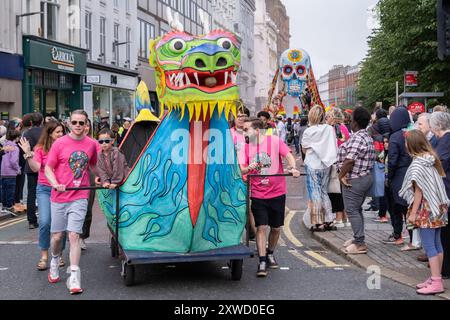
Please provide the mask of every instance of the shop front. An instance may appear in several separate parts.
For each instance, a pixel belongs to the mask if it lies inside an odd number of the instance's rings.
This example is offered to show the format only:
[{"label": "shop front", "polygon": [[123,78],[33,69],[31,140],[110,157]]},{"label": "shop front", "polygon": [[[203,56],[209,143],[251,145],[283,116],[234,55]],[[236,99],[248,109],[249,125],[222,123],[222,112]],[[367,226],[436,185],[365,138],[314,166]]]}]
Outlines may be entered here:
[{"label": "shop front", "polygon": [[121,126],[126,119],[131,119],[136,118],[134,100],[135,92],[138,82],[138,73],[132,70],[119,68],[88,62],[87,74],[84,85],[84,92],[85,110],[94,121],[94,132],[97,133],[99,129],[104,126],[110,127],[115,123]]},{"label": "shop front", "polygon": [[25,68],[22,92],[23,94],[23,113],[40,112],[43,114],[50,114],[59,119],[64,119],[69,116],[71,111],[78,109],[83,109],[83,79],[86,74],[87,64],[87,51],[82,49],[32,36],[24,36],[24,58]]}]

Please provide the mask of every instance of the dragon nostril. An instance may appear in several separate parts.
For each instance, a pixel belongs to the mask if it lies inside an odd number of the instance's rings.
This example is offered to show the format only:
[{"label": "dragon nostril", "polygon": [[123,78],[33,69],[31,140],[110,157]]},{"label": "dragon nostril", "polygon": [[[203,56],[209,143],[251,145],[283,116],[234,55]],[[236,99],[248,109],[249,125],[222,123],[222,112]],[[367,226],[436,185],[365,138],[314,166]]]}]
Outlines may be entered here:
[{"label": "dragon nostril", "polygon": [[201,59],[197,59],[195,62],[196,67],[199,68],[206,68],[206,66],[205,62]]},{"label": "dragon nostril", "polygon": [[222,57],[220,58],[219,58],[216,64],[217,67],[223,67],[227,65],[228,63],[226,59]]}]

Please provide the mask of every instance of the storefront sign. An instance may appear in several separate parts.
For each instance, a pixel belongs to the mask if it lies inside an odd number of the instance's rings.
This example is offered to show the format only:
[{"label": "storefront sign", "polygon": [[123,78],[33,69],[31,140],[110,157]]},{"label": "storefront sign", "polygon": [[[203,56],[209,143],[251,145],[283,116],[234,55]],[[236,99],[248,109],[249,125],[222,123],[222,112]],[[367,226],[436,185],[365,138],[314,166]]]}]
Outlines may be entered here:
[{"label": "storefront sign", "polygon": [[83,91],[88,92],[92,91],[93,86],[92,85],[88,85],[84,84],[83,87]]},{"label": "storefront sign", "polygon": [[57,47],[53,47],[51,50],[52,62],[51,60],[52,63],[57,65],[58,69],[68,71],[74,71],[75,63],[75,57],[73,52],[62,49]]},{"label": "storefront sign", "polygon": [[406,71],[405,74],[405,86],[410,87],[417,87],[418,85],[418,72],[416,71]]},{"label": "storefront sign", "polygon": [[408,109],[413,115],[419,113],[424,113],[426,109],[424,104],[419,102],[412,102],[408,107]]},{"label": "storefront sign", "polygon": [[85,82],[91,84],[100,84],[101,82],[101,76],[99,75],[87,75],[86,78]]},{"label": "storefront sign", "polygon": [[87,63],[86,51],[82,49],[79,49],[44,39],[37,38],[32,36],[24,36],[24,60],[26,68],[36,68],[82,75],[86,75]]}]

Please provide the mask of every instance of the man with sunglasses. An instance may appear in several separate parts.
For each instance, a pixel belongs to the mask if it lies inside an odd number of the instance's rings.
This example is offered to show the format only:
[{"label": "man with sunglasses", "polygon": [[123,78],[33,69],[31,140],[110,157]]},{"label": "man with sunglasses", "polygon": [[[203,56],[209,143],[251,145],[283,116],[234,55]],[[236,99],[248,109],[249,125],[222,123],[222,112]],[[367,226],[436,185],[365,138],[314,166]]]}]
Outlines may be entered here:
[{"label": "man with sunglasses", "polygon": [[89,190],[65,191],[69,188],[78,188],[90,186],[89,167],[96,174],[97,154],[97,145],[93,140],[86,136],[86,128],[88,117],[84,110],[77,110],[72,113],[70,121],[71,133],[57,140],[49,151],[47,163],[45,170],[46,176],[53,189],[51,195],[51,231],[52,235],[51,242],[52,258],[48,279],[50,283],[56,283],[60,280],[59,271],[59,263],[61,251],[61,243],[64,231],[69,233],[70,249],[70,266],[68,272],[71,274],[67,281],[67,286],[71,294],[77,294],[82,293],[79,263],[81,254],[80,241],[79,241],[88,206]]}]

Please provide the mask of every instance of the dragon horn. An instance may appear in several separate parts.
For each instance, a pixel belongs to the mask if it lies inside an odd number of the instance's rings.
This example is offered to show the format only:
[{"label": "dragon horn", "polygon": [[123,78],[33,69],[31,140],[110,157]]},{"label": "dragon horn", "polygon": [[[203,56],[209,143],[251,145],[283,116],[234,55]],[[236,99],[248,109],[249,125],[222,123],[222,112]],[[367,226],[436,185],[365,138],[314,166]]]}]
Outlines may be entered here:
[{"label": "dragon horn", "polygon": [[179,16],[177,12],[176,12],[174,16],[170,7],[167,7],[166,9],[167,17],[169,24],[172,29],[176,31],[184,32],[184,28],[179,19]]}]

